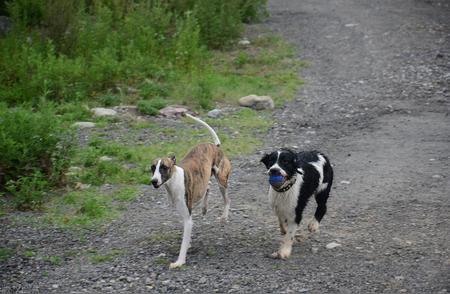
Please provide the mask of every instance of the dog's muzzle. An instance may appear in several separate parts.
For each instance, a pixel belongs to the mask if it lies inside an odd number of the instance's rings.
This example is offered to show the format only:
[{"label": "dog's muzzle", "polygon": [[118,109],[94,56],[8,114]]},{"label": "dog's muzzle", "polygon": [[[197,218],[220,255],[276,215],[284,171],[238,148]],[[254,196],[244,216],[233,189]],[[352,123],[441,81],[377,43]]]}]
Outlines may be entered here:
[{"label": "dog's muzzle", "polygon": [[155,188],[159,188],[160,185],[158,185],[158,179],[153,179],[152,178],[151,183],[154,187]]}]

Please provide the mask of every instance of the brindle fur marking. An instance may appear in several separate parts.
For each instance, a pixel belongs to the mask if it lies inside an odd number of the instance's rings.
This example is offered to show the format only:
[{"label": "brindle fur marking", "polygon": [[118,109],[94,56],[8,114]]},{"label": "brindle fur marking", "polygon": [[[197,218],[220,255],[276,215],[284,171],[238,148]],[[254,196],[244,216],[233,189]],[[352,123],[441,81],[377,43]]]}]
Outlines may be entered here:
[{"label": "brindle fur marking", "polygon": [[[227,187],[227,183],[231,170],[231,163],[225,156],[220,148],[213,144],[207,143],[203,143],[193,148],[183,159],[180,163],[180,166],[185,170],[185,191],[186,203],[190,213],[191,213],[194,206],[204,197],[208,187],[209,181],[212,175],[216,176],[219,183],[222,187]],[[218,171],[217,176],[214,171],[215,167],[217,167]]]}]

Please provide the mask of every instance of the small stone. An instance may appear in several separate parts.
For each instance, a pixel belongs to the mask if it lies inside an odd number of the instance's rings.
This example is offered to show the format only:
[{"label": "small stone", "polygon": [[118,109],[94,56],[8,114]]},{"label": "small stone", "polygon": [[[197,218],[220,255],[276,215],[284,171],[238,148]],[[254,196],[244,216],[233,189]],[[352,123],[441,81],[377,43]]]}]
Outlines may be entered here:
[{"label": "small stone", "polygon": [[117,115],[117,112],[115,110],[106,108],[95,108],[91,109],[91,111],[94,115],[95,116],[99,117],[108,116],[113,116]]},{"label": "small stone", "polygon": [[443,178],[443,176],[439,174],[436,174],[432,176],[432,178],[439,179]]},{"label": "small stone", "polygon": [[216,118],[222,115],[222,111],[219,109],[214,109],[210,111],[207,114],[207,116],[212,118]]},{"label": "small stone", "polygon": [[313,254],[314,254],[318,253],[319,249],[316,247],[312,247],[311,250]]},{"label": "small stone", "polygon": [[145,284],[148,285],[153,285],[153,280],[151,278],[147,277],[145,280]]},{"label": "small stone", "polygon": [[330,242],[332,243],[328,243],[326,246],[326,249],[334,249],[334,248],[342,246],[342,245],[336,242]]},{"label": "small stone", "polygon": [[199,284],[205,284],[207,282],[207,278],[205,277],[201,277],[198,281]]},{"label": "small stone", "polygon": [[344,27],[353,27],[359,25],[355,23],[349,23],[344,25],[346,26]]},{"label": "small stone", "polygon": [[57,284],[53,284],[52,287],[54,289],[58,289],[59,287],[59,285]]},{"label": "small stone", "polygon": [[351,182],[347,180],[342,180],[340,183],[342,184],[349,185]]},{"label": "small stone", "polygon": [[238,43],[239,45],[246,46],[250,45],[252,43],[246,38],[241,39]]},{"label": "small stone", "polygon": [[407,292],[407,289],[403,289],[405,288],[399,290],[401,291],[398,292],[405,293]]},{"label": "small stone", "polygon": [[252,95],[254,94],[240,98],[239,100],[239,104],[240,106],[253,108],[257,110],[270,109],[274,109],[275,105],[274,102],[270,96],[262,96]]},{"label": "small stone", "polygon": [[99,161],[112,161],[113,159],[113,158],[106,156],[101,156],[99,159]]},{"label": "small stone", "polygon": [[309,291],[309,289],[305,288],[301,288],[296,291],[299,293],[305,293]]},{"label": "small stone", "polygon": [[165,280],[161,282],[163,285],[169,285],[171,282],[171,280],[167,279],[169,280]]},{"label": "small stone", "polygon": [[96,127],[95,126],[95,123],[91,122],[77,122],[72,125],[73,127],[77,127],[81,129],[92,128]]},{"label": "small stone", "polygon": [[394,279],[398,281],[402,280],[405,278],[402,276],[395,276]]},{"label": "small stone", "polygon": [[89,184],[85,184],[80,182],[76,182],[75,185],[75,189],[78,190],[85,190],[90,188],[92,186]]}]

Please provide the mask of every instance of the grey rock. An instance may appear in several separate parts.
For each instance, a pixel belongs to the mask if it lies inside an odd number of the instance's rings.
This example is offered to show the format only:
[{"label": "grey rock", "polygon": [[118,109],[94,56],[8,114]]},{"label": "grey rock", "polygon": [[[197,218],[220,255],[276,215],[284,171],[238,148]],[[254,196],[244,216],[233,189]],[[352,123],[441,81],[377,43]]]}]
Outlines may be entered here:
[{"label": "grey rock", "polygon": [[240,106],[253,108],[257,110],[270,109],[274,109],[275,105],[274,102],[270,96],[262,96],[252,95],[254,94],[240,98],[239,100],[239,104]]},{"label": "grey rock", "polygon": [[110,116],[115,116],[117,115],[117,111],[113,110],[114,109],[104,108],[94,108],[90,110],[94,115],[95,116],[99,117]]},{"label": "grey rock", "polygon": [[331,242],[326,245],[326,249],[333,249],[339,247],[343,246],[342,245],[336,242]]},{"label": "grey rock", "polygon": [[212,118],[216,118],[222,115],[222,111],[219,109],[214,109],[210,111],[207,114],[207,116]]},{"label": "grey rock", "polygon": [[94,128],[96,126],[95,123],[91,122],[77,122],[72,125],[73,127],[77,127],[81,129],[92,128]]}]

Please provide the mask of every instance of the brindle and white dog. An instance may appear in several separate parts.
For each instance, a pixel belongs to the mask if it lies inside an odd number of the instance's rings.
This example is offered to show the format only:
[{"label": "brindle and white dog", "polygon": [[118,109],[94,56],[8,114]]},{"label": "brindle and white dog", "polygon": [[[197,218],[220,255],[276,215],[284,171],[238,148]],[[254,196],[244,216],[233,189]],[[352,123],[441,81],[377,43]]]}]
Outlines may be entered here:
[{"label": "brindle and white dog", "polygon": [[177,261],[170,264],[170,268],[174,268],[182,266],[186,261],[186,256],[187,250],[190,246],[192,227],[193,223],[192,218],[192,209],[201,202],[203,202],[203,215],[207,210],[207,200],[209,189],[210,178],[214,175],[218,182],[219,186],[225,205],[221,220],[227,222],[230,203],[230,199],[227,193],[228,180],[231,170],[231,163],[220,148],[220,141],[214,130],[207,124],[203,121],[188,114],[185,115],[189,117],[206,127],[214,138],[214,144],[208,143],[203,143],[196,146],[177,164],[174,156],[165,158],[155,159],[152,164],[151,169],[153,176],[151,180],[153,187],[158,188],[164,185],[169,195],[169,199],[179,212],[183,218],[184,224],[184,229],[181,247]]}]

